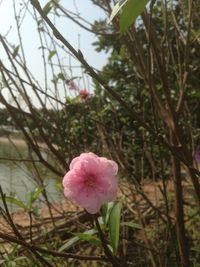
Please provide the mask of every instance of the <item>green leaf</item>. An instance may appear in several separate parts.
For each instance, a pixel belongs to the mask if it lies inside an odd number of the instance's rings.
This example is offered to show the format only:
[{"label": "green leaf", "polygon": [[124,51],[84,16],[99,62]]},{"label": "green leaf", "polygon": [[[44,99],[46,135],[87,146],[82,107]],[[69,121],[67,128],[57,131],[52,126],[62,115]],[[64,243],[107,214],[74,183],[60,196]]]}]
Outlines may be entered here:
[{"label": "green leaf", "polygon": [[122,33],[126,32],[131,24],[133,24],[137,18],[143,11],[149,0],[128,0],[124,6],[122,10],[122,12],[120,16],[120,32]]},{"label": "green leaf", "polygon": [[119,241],[120,223],[121,204],[121,203],[116,203],[111,210],[109,218],[109,231],[111,243],[111,245],[115,254],[117,253]]},{"label": "green leaf", "polygon": [[80,240],[86,241],[90,243],[99,247],[101,247],[101,240],[100,242],[99,238],[95,237],[90,234],[78,233],[73,233],[75,236],[79,237]]},{"label": "green leaf", "polygon": [[[27,208],[22,201],[17,199],[13,197],[5,197],[6,202],[17,205],[19,207],[24,209],[28,209]],[[2,199],[1,197],[0,200]]]},{"label": "green leaf", "polygon": [[77,243],[80,239],[81,238],[76,237],[74,237],[72,238],[61,246],[58,251],[60,252],[65,251],[69,249]]},{"label": "green leaf", "polygon": [[15,58],[17,56],[20,46],[19,45],[15,47],[13,53],[12,52],[12,57]]},{"label": "green leaf", "polygon": [[[60,247],[58,251],[61,251],[59,252],[70,249],[73,246],[81,240],[81,238],[77,236],[74,237],[69,240],[63,245]],[[81,234],[89,235],[93,235],[97,233],[97,231],[93,229],[86,231],[83,233]]]},{"label": "green leaf", "polygon": [[108,203],[104,203],[101,208],[102,214],[104,225],[107,225],[109,217],[110,212],[113,206],[114,206],[114,202],[110,202]]},{"label": "green leaf", "polygon": [[48,61],[50,61],[52,57],[57,53],[55,52],[57,51],[53,50],[51,52],[50,50],[48,57]]},{"label": "green leaf", "polygon": [[31,195],[31,199],[32,203],[37,200],[39,196],[44,190],[44,188],[40,187],[42,188],[36,188],[32,196]]},{"label": "green leaf", "polygon": [[41,193],[44,189],[45,188],[36,188],[34,191],[30,192],[30,195],[28,203],[28,208],[31,209],[32,208],[32,204],[36,201]]},{"label": "green leaf", "polygon": [[37,218],[39,218],[41,210],[37,207],[33,207],[32,210],[32,214]]},{"label": "green leaf", "polygon": [[142,226],[140,224],[129,222],[124,222],[122,223],[121,224],[121,225],[130,227],[136,229],[142,229]]},{"label": "green leaf", "polygon": [[63,73],[59,73],[57,76],[57,78],[63,80],[63,81],[66,80],[66,79]]},{"label": "green leaf", "polygon": [[119,1],[114,7],[111,14],[108,22],[110,23],[118,13],[124,5],[129,0],[121,0],[123,1]]},{"label": "green leaf", "polygon": [[12,261],[10,261],[7,263],[7,267],[16,267],[17,266],[16,262]]},{"label": "green leaf", "polygon": [[47,14],[51,11],[52,7],[52,1],[51,0],[48,2],[47,3],[43,8],[43,12],[45,15],[49,15]]},{"label": "green leaf", "polygon": [[15,258],[15,262],[18,261],[22,261],[27,260],[27,257],[23,256],[22,256]]}]

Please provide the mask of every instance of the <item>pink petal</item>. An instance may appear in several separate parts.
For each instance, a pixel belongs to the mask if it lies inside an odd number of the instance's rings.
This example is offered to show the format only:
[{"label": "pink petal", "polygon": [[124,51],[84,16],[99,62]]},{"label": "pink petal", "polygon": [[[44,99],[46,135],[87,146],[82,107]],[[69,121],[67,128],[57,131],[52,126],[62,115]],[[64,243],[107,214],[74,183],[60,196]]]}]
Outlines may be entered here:
[{"label": "pink petal", "polygon": [[101,168],[101,172],[105,174],[103,175],[110,175],[114,176],[117,175],[118,170],[118,166],[117,163],[111,160],[109,160],[103,157],[100,157]]},{"label": "pink petal", "polygon": [[83,175],[87,173],[88,174],[94,174],[97,172],[99,164],[99,161],[98,156],[97,156],[93,153],[89,152],[91,153],[82,153],[80,156],[73,159],[70,165],[70,170],[72,170],[73,169],[78,171]]},{"label": "pink petal", "polygon": [[70,170],[75,169],[75,165],[77,169],[78,167],[78,170],[81,166],[79,165],[81,165],[80,156],[75,158],[71,161],[69,168],[70,166]]},{"label": "pink petal", "polygon": [[117,193],[118,183],[117,177],[113,176],[103,176],[98,179],[97,184],[96,191],[98,195],[99,193],[99,198],[100,196],[103,202],[113,201],[116,197]]},{"label": "pink petal", "polygon": [[66,197],[72,199],[74,195],[78,194],[82,189],[84,182],[84,181],[83,177],[78,174],[80,173],[78,173],[73,170],[71,171],[70,171],[65,175],[63,179],[64,193]]},{"label": "pink petal", "polygon": [[98,212],[102,204],[102,203],[95,191],[95,190],[87,188],[83,188],[83,190],[82,190],[75,196],[74,201],[80,206],[88,211],[88,212],[93,214]]}]

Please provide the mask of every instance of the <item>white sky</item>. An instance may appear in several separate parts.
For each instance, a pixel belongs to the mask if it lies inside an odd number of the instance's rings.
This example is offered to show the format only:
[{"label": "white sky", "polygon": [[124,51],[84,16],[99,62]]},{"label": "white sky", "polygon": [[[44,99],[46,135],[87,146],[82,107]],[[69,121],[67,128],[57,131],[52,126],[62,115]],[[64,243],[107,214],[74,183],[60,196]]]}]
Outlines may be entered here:
[{"label": "white sky", "polygon": [[[105,64],[106,60],[106,55],[103,53],[97,53],[94,48],[91,44],[97,40],[94,35],[84,30],[70,20],[66,18],[60,18],[56,20],[56,24],[61,32],[64,36],[74,47],[74,48],[78,49],[78,44],[80,39],[80,48],[85,57],[89,64],[98,69],[100,69]],[[44,71],[42,67],[41,50],[37,48],[40,46],[38,34],[36,30],[36,23],[29,14],[26,14],[21,30],[23,39],[23,44],[27,61],[27,65],[39,82],[43,85],[44,83]],[[0,25],[0,34],[4,36],[7,32],[7,38],[10,43],[17,46],[19,42],[16,29],[16,23],[14,19],[13,0],[0,0],[0,16],[1,20]],[[90,0],[62,0],[61,2],[65,8],[71,11],[76,12],[76,7],[78,7],[78,10],[81,16],[91,22],[92,22],[96,19],[101,18],[105,16],[102,10],[92,4]],[[15,0],[15,4],[18,10],[20,9],[22,3],[28,0]],[[72,76],[80,76],[81,74],[80,70],[74,68],[73,70]],[[6,63],[6,58],[1,52],[0,57]],[[40,0],[41,5],[43,6],[49,1]],[[31,5],[29,2],[30,10],[33,10]],[[73,62],[72,64],[81,65],[78,63]],[[68,57],[68,56],[63,54],[63,57]]]}]

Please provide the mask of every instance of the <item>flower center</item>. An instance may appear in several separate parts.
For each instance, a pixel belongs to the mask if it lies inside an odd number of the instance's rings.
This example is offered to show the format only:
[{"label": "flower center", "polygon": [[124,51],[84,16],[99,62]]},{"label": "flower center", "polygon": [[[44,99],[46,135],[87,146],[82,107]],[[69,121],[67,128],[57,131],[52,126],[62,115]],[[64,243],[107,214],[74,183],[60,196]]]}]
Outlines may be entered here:
[{"label": "flower center", "polygon": [[85,185],[89,187],[93,187],[95,183],[95,177],[93,175],[89,175],[85,177]]}]

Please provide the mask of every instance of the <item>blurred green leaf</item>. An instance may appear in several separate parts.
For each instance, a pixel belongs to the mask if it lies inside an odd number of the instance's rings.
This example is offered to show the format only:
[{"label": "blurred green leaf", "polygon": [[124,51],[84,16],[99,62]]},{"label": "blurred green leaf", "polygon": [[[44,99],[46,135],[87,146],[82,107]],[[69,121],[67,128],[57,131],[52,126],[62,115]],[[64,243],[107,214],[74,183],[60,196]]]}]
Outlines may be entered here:
[{"label": "blurred green leaf", "polygon": [[99,247],[101,247],[101,240],[100,242],[99,238],[95,237],[90,234],[80,233],[72,233],[76,236],[79,237],[80,240],[86,241],[90,243]]},{"label": "blurred green leaf", "polygon": [[[5,197],[6,202],[17,205],[19,207],[24,209],[28,209],[27,208],[22,201],[16,198],[12,197]],[[1,197],[0,199],[2,199]]]},{"label": "blurred green leaf", "polygon": [[48,61],[50,61],[52,57],[57,53],[55,52],[57,51],[53,50],[51,52],[50,50],[48,57]]},{"label": "blurred green leaf", "polygon": [[123,1],[118,1],[118,2],[114,7],[111,14],[109,20],[109,24],[119,12],[124,5],[129,0],[121,0]]},{"label": "blurred green leaf", "polygon": [[51,11],[52,7],[52,1],[51,0],[48,2],[47,3],[43,8],[43,12],[45,15],[49,15],[47,14]]},{"label": "blurred green leaf", "polygon": [[[74,233],[77,235],[69,240],[64,244],[60,247],[58,251],[62,251],[67,250],[71,248],[73,246],[78,242],[82,239],[81,238],[77,236],[78,233]],[[90,235],[90,236],[96,234],[97,232],[96,230],[92,229],[87,231],[86,231],[83,233],[81,234]]]},{"label": "blurred green leaf", "polygon": [[13,53],[12,52],[12,57],[15,58],[17,56],[20,46],[21,45],[19,45],[15,47]]},{"label": "blurred green leaf", "polygon": [[109,231],[111,243],[111,245],[115,254],[117,253],[119,241],[120,223],[121,205],[121,203],[116,203],[112,208],[110,212],[109,221]]},{"label": "blurred green leaf", "polygon": [[59,73],[57,76],[59,80],[60,79],[64,81],[65,79],[66,81],[66,79],[63,73]]},{"label": "blurred green leaf", "polygon": [[61,252],[65,250],[68,250],[69,249],[77,243],[80,239],[79,237],[74,237],[72,238],[65,243],[60,247],[58,251]]},{"label": "blurred green leaf", "polygon": [[7,267],[16,267],[17,265],[15,261],[10,261],[7,263]]},{"label": "blurred green leaf", "polygon": [[36,188],[31,198],[32,203],[36,200],[37,200],[39,196],[44,190],[44,188],[40,187],[41,188]]},{"label": "blurred green leaf", "polygon": [[32,208],[32,204],[37,200],[39,196],[42,192],[44,189],[45,188],[36,188],[35,190],[30,193],[30,197],[28,202],[28,206],[30,210]]},{"label": "blurred green leaf", "polygon": [[36,217],[38,218],[40,215],[41,210],[37,207],[33,207],[32,210],[32,214]]},{"label": "blurred green leaf", "polygon": [[113,206],[114,206],[114,202],[110,202],[108,203],[104,203],[101,208],[103,221],[105,225],[107,225],[109,217],[110,212]]},{"label": "blurred green leaf", "polygon": [[149,0],[128,0],[124,6],[122,10],[122,12],[120,16],[120,32],[122,33],[126,32],[131,25],[132,24],[134,23],[137,18],[143,11]]}]

